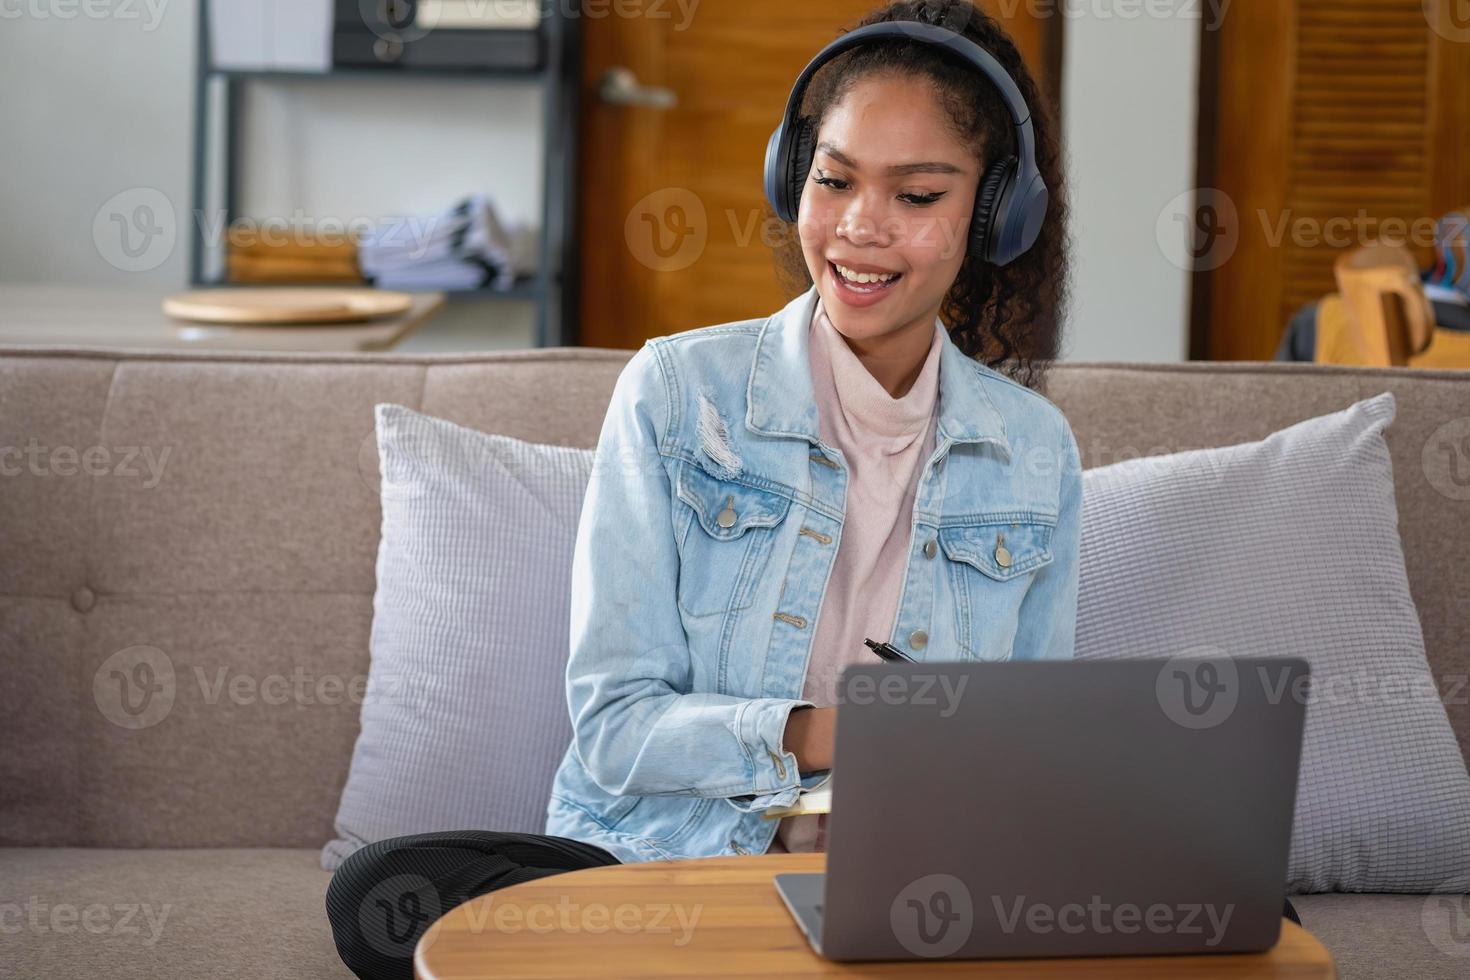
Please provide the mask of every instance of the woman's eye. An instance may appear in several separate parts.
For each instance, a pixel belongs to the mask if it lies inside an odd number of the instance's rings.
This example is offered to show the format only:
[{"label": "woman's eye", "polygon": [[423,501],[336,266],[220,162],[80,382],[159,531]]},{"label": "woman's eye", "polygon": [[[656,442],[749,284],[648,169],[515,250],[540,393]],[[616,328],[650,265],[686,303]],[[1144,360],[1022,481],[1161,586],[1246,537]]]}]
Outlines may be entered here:
[{"label": "woman's eye", "polygon": [[[934,203],[944,196],[943,192],[926,194],[908,193],[898,195],[900,200],[914,206],[926,206]],[[836,191],[846,190],[849,183],[842,179],[823,176],[812,176],[813,182],[824,187],[829,187]]]}]

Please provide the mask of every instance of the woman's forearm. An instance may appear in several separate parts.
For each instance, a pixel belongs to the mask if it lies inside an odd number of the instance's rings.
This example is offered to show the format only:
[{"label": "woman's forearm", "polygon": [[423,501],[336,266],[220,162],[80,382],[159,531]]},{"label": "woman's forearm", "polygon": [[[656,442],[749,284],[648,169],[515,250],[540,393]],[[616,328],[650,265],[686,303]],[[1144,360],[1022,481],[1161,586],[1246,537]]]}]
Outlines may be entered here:
[{"label": "woman's forearm", "polygon": [[783,736],[784,748],[796,756],[800,773],[807,773],[831,768],[835,738],[836,707],[810,708],[803,707],[790,711]]}]

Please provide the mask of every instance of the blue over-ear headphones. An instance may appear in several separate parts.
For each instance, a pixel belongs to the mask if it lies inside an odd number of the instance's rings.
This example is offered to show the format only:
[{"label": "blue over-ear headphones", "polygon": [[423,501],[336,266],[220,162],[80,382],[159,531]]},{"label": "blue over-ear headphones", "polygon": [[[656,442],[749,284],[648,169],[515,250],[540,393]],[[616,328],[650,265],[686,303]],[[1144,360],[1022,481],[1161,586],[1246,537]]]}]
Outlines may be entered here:
[{"label": "blue over-ear headphones", "polygon": [[939,47],[965,58],[996,86],[1012,118],[1017,153],[990,166],[979,182],[969,235],[969,253],[1002,267],[1024,253],[1036,242],[1047,211],[1049,192],[1036,165],[1034,136],[1029,109],[1013,79],[991,54],[966,37],[945,28],[913,21],[871,24],[846,33],[823,48],[799,75],[789,97],[783,118],[769,140],[765,161],[765,193],[779,219],[793,223],[797,217],[799,200],[812,163],[816,132],[799,114],[802,98],[810,79],[823,64],[849,48],[881,38],[911,39]]}]

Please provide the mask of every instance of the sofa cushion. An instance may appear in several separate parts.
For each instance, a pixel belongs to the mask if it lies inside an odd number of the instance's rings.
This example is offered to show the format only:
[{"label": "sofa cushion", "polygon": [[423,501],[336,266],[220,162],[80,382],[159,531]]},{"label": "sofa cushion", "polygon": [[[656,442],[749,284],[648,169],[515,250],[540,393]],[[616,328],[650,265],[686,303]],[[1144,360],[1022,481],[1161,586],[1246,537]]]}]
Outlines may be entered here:
[{"label": "sofa cushion", "polygon": [[1291,900],[1305,928],[1325,946],[1334,959],[1340,980],[1461,980],[1470,975],[1470,917],[1461,895],[1322,894],[1293,896]]},{"label": "sofa cushion", "polygon": [[1295,655],[1310,662],[1310,686],[1278,691],[1305,701],[1307,708],[1287,884],[1293,892],[1353,891],[1422,893],[1470,888],[1470,780],[1428,663],[1402,557],[1390,456],[1382,434],[1395,417],[1394,395],[1386,392],[1336,412],[1290,426],[1258,442],[1134,460],[1085,471],[1077,642],[1078,658]]},{"label": "sofa cushion", "polygon": [[352,977],[336,953],[323,902],[330,875],[319,867],[317,849],[170,849],[0,848],[4,892],[0,898],[0,974],[19,977],[106,977],[110,980],[194,980],[200,978],[255,980]]},{"label": "sofa cushion", "polygon": [[482,433],[396,405],[377,406],[383,523],[378,557],[370,671],[358,738],[336,820],[337,837],[322,850],[322,865],[331,870],[364,843],[414,833],[475,829],[538,833],[544,831],[552,775],[572,736],[564,692],[570,612],[570,569],[579,518],[594,455],[592,450],[535,444],[505,436]]}]

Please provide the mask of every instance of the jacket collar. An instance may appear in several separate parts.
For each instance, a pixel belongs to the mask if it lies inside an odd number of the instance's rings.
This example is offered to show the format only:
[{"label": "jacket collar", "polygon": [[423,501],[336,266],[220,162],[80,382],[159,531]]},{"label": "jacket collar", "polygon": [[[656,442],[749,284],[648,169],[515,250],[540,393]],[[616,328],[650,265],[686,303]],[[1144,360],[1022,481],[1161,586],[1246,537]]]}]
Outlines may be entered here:
[{"label": "jacket collar", "polygon": [[[746,427],[753,432],[771,436],[797,436],[820,444],[819,425],[809,361],[809,330],[819,294],[815,285],[766,320],[758,335],[747,390]],[[1011,452],[1003,419],[986,393],[977,364],[960,350],[940,324],[943,341],[939,368],[936,442],[993,442],[1009,459]]]}]

